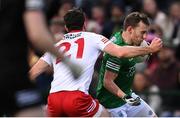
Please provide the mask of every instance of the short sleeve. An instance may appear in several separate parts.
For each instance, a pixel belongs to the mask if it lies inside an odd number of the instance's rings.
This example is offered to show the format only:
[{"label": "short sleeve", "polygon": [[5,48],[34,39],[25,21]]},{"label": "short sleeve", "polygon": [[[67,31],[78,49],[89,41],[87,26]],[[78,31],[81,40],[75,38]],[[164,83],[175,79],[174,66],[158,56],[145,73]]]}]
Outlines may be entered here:
[{"label": "short sleeve", "polygon": [[25,4],[26,10],[43,10],[44,6],[44,0],[26,0]]},{"label": "short sleeve", "polygon": [[112,57],[109,57],[106,63],[106,69],[113,72],[118,73],[119,73],[120,67],[121,69],[121,62],[119,58],[114,57],[110,56]]},{"label": "short sleeve", "polygon": [[49,53],[45,53],[40,59],[44,60],[46,62],[51,66],[53,63],[52,59],[52,55]]},{"label": "short sleeve", "polygon": [[105,37],[101,35],[96,34],[94,35],[95,39],[92,41],[94,41],[96,48],[101,49],[99,50],[103,50],[111,41]]}]

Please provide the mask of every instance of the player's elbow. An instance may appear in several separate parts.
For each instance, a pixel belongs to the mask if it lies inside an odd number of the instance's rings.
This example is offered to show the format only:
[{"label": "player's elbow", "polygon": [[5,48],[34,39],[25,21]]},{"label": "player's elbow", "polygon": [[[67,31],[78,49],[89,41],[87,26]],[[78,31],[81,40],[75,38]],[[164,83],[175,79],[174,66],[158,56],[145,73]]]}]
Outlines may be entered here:
[{"label": "player's elbow", "polygon": [[109,84],[111,83],[109,79],[104,78],[103,86],[106,88],[111,85]]},{"label": "player's elbow", "polygon": [[36,43],[37,41],[40,37],[39,33],[35,32],[30,32],[28,33],[29,35],[29,39],[32,43]]},{"label": "player's elbow", "polygon": [[126,57],[126,52],[124,51],[119,51],[118,54],[118,58],[121,58]]}]

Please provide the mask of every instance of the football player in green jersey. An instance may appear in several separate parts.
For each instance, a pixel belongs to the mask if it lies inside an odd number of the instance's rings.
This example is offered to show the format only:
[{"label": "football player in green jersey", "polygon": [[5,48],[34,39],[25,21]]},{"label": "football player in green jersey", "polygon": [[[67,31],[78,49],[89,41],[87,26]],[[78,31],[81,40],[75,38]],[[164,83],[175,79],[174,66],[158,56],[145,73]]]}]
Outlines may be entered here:
[{"label": "football player in green jersey", "polygon": [[[135,64],[139,62],[140,58],[139,57],[131,58],[118,58],[105,53],[103,59],[99,77],[99,81],[97,89],[97,97],[102,105],[105,106],[112,115],[112,116],[121,117],[151,117],[156,116],[156,115],[148,105],[139,97],[134,93],[132,92],[131,87],[132,86],[135,73]],[[122,31],[118,32],[113,36],[111,40],[116,44],[120,46],[126,46],[128,45],[139,46],[143,45],[144,47],[147,43],[146,44],[144,40],[147,36],[148,28],[150,24],[147,16],[138,12],[134,12],[130,14],[125,18],[123,29]]]}]

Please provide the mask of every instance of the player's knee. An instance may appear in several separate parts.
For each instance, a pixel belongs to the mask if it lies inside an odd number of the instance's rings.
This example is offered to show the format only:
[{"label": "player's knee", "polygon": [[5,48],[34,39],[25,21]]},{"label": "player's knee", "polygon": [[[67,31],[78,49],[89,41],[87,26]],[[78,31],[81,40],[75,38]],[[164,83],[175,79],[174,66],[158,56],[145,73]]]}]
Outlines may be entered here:
[{"label": "player's knee", "polygon": [[103,109],[103,110],[100,115],[100,117],[110,117],[111,116],[109,112],[108,113],[107,109]]},{"label": "player's knee", "polygon": [[93,116],[98,117],[110,117],[111,116],[107,109],[106,109],[100,104],[99,103],[99,108],[95,115]]},{"label": "player's knee", "polygon": [[157,118],[159,117],[155,114],[154,113],[153,118]]}]

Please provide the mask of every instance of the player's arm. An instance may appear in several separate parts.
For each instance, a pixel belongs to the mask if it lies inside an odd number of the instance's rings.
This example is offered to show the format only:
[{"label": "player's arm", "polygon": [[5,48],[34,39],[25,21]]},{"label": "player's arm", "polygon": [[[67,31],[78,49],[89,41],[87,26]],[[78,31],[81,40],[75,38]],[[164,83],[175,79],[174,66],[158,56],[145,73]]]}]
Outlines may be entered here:
[{"label": "player's arm", "polygon": [[66,59],[63,54],[57,50],[54,46],[53,37],[48,30],[45,22],[44,17],[41,11],[36,11],[31,10],[33,11],[26,11],[26,13],[24,15],[25,23],[27,31],[28,34],[30,38],[29,38],[33,45],[34,46],[41,51],[48,52],[52,53],[55,57],[60,58],[61,58],[62,62],[66,64],[71,70],[72,73],[75,78],[77,78],[79,77],[81,73],[81,69],[78,65],[71,62],[70,61],[67,57]]},{"label": "player's arm", "polygon": [[135,106],[139,105],[140,103],[141,102],[139,97],[135,98],[131,97],[130,95],[126,95],[115,83],[114,81],[118,75],[118,74],[108,70],[105,71],[104,82],[104,87],[112,93],[121,99],[122,99],[130,105]]},{"label": "player's arm", "polygon": [[49,31],[47,26],[46,23],[44,15],[42,11],[43,7],[43,0],[26,0],[26,10],[24,14],[24,21],[26,28],[27,33],[31,42],[32,42],[33,46],[34,46],[41,51],[45,52],[49,52],[51,53],[58,58],[61,58],[62,62],[66,64],[70,68],[72,73],[75,78],[78,78],[82,72],[81,67],[78,66],[78,65],[71,62],[70,62],[68,58],[64,57],[64,55],[55,48],[54,45],[53,38],[54,38]]},{"label": "player's arm", "polygon": [[50,67],[49,64],[42,59],[41,58],[37,61],[36,65],[35,63],[31,69],[30,68],[29,75],[30,79],[33,81],[41,74],[44,72]]},{"label": "player's arm", "polygon": [[162,42],[161,39],[157,38],[155,38],[149,46],[145,47],[129,46],[119,46],[115,44],[111,43],[110,43],[105,47],[103,51],[104,51],[109,54],[113,56],[120,57],[132,57],[144,55],[150,54],[156,52],[160,50],[162,46]]},{"label": "player's arm", "polygon": [[24,14],[24,21],[26,28],[27,33],[29,37],[29,39],[33,45],[34,46],[41,51],[45,52],[49,52],[53,54],[54,56],[58,57],[63,58],[63,56],[54,46],[53,38],[54,40],[54,38],[49,31],[45,20],[45,17],[42,10],[44,6],[43,0],[26,0],[26,10]]},{"label": "player's arm", "polygon": [[105,71],[103,83],[104,87],[108,90],[113,94],[120,98],[124,98],[122,97],[125,96],[125,93],[118,87],[114,81],[117,77],[120,69],[121,67],[121,60],[119,58],[115,57],[105,54],[105,56],[109,56],[109,57],[106,62],[105,69]]},{"label": "player's arm", "polygon": [[112,93],[120,98],[123,98],[125,95],[125,93],[116,85],[114,81],[118,75],[118,74],[108,70],[106,70],[105,73],[104,77],[104,81],[103,84],[104,82],[104,87]]},{"label": "player's arm", "polygon": [[[140,63],[148,61],[150,57],[152,54],[147,54],[149,55],[140,56],[133,58],[136,59],[136,63]],[[144,40],[143,40],[140,45],[140,47],[146,47],[150,44]]]},{"label": "player's arm", "polygon": [[140,103],[140,99],[139,97],[135,98],[131,97],[130,95],[126,95],[126,93],[125,93],[117,86],[115,82],[114,82],[117,77],[119,78],[118,72],[119,73],[121,67],[121,63],[120,59],[110,56],[112,57],[108,59],[106,63],[106,67],[104,68],[106,68],[104,76],[104,87],[113,94],[121,99],[122,99],[129,104],[133,106],[139,105]]}]

